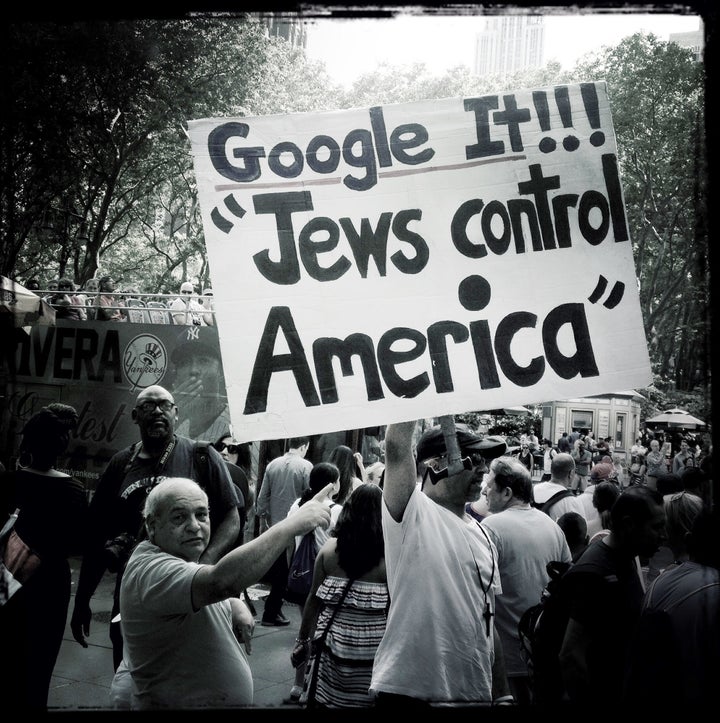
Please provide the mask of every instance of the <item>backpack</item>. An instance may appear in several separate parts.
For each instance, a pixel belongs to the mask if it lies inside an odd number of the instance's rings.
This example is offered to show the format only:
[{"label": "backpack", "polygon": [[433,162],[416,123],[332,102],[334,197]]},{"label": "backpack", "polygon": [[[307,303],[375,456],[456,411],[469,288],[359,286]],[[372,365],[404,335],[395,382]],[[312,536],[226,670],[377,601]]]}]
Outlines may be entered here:
[{"label": "backpack", "polygon": [[542,593],[540,602],[527,609],[520,618],[518,629],[522,652],[532,684],[533,704],[556,704],[563,701],[564,691],[559,661],[559,654],[569,618],[569,604],[562,593],[561,582],[565,573],[572,567],[572,563],[551,560],[546,567],[550,579]]},{"label": "backpack", "polygon": [[557,492],[541,504],[537,504],[533,503],[533,506],[545,513],[549,515],[549,511],[553,504],[567,497],[575,495],[570,489],[565,489]]},{"label": "backpack", "polygon": [[311,530],[303,536],[300,543],[294,553],[290,564],[284,598],[289,602],[304,605],[310,591],[312,584],[314,567],[318,552],[318,548],[315,538],[315,531]]},{"label": "backpack", "polygon": [[196,441],[194,445],[194,463],[197,470],[202,481],[198,480],[198,482],[205,490],[207,479],[209,476],[209,449],[210,443],[206,441]]}]

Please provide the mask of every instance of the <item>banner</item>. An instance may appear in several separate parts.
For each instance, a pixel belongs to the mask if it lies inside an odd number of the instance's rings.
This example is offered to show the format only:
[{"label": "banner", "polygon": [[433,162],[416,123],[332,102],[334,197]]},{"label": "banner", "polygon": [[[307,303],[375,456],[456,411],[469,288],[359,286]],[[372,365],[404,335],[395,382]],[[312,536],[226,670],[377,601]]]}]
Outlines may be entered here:
[{"label": "banner", "polygon": [[217,329],[210,327],[61,320],[54,326],[34,326],[31,330],[6,328],[0,360],[0,369],[6,390],[0,420],[4,458],[8,459],[17,452],[24,424],[41,408],[52,401],[73,405],[80,418],[66,454],[58,461],[58,468],[84,482],[91,491],[112,455],[141,438],[131,415],[138,394],[150,385],[159,384],[172,392],[178,407],[177,433],[213,443],[228,432],[230,421]]},{"label": "banner", "polygon": [[619,174],[615,138],[605,84],[597,82],[321,113],[194,120],[189,127],[213,285],[229,403],[236,436],[242,440],[272,439],[589,395],[650,384],[651,374]]}]

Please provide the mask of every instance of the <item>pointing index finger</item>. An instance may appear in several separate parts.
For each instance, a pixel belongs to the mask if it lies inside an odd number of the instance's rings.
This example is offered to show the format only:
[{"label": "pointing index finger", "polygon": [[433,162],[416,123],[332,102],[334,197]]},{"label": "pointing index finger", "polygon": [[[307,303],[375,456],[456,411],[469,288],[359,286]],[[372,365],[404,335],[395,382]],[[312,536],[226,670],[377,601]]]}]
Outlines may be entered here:
[{"label": "pointing index finger", "polygon": [[317,493],[312,499],[316,501],[321,502],[327,499],[332,493],[336,484],[331,483]]}]

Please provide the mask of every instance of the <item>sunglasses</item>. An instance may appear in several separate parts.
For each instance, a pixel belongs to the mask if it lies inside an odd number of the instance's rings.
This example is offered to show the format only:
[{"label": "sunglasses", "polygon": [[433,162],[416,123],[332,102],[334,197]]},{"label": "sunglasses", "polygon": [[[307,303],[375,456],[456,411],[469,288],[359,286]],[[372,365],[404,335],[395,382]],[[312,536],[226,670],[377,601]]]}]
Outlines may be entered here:
[{"label": "sunglasses", "polygon": [[154,412],[157,407],[163,412],[169,412],[175,407],[175,403],[173,401],[166,399],[161,400],[150,400],[144,401],[135,406],[138,409],[144,413],[148,414]]},{"label": "sunglasses", "polygon": [[226,448],[229,454],[234,454],[239,453],[240,445],[234,444],[227,444],[223,442],[218,443],[214,446],[218,452],[222,452]]},{"label": "sunglasses", "polygon": [[182,291],[181,293],[184,295],[189,295],[193,293],[192,291]]},{"label": "sunglasses", "polygon": [[[477,467],[486,468],[485,458],[480,453],[473,453],[461,459],[464,470],[470,471]],[[426,467],[425,476],[429,476],[432,484],[436,484],[441,480],[447,478],[449,475],[449,467],[446,467],[440,470],[435,470],[431,467]]]}]

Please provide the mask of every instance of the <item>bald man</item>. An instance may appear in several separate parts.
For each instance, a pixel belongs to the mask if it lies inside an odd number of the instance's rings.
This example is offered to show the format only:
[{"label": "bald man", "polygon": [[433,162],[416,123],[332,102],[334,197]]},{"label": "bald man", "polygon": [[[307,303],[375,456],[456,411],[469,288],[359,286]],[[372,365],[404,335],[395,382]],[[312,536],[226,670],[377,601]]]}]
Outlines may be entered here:
[{"label": "bald man", "polygon": [[[329,507],[322,502],[335,490],[331,483],[293,514],[253,540],[231,551],[214,564],[202,564],[201,559],[212,534],[207,495],[193,480],[172,477],[151,490],[145,502],[144,515],[147,537],[137,545],[128,562],[120,590],[120,607],[126,656],[113,684],[118,689],[120,679],[126,677],[125,690],[130,691],[129,708],[142,710],[172,708],[228,708],[251,705],[253,701],[253,679],[243,646],[248,653],[254,622],[236,592],[258,582],[294,538],[318,527],[327,528],[330,522]],[[126,685],[128,672],[132,679],[131,687]]]}]

